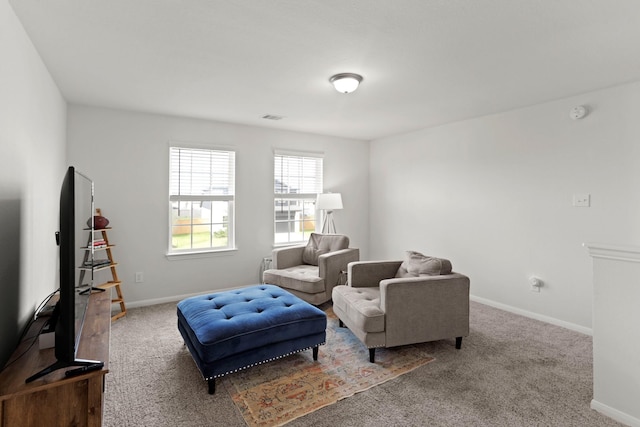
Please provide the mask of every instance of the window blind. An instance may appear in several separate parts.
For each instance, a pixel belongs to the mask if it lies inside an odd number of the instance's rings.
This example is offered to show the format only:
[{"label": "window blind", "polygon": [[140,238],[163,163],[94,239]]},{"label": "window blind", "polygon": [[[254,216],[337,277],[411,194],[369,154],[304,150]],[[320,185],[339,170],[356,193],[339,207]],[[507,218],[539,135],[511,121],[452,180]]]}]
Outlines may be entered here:
[{"label": "window blind", "polygon": [[[217,150],[171,147],[170,158],[170,195],[173,200],[180,200],[180,196],[188,196],[189,201],[195,199],[191,196],[235,196],[235,152]],[[205,197],[209,200],[216,197]],[[229,199],[224,197],[220,199]]]},{"label": "window blind", "polygon": [[293,155],[278,153],[274,154],[274,194],[279,195],[286,194],[315,195],[322,192],[323,182],[323,158],[315,155]]}]

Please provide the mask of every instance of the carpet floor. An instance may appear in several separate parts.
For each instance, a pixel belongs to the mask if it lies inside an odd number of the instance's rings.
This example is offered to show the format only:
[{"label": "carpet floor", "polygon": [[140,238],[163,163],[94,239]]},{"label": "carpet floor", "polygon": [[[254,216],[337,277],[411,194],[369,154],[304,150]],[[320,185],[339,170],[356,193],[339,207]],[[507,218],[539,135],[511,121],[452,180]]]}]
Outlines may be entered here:
[{"label": "carpet floor", "polygon": [[[291,421],[287,426],[368,426],[372,425],[399,426],[616,426],[620,424],[590,409],[592,394],[592,340],[589,336],[471,302],[471,334],[463,340],[462,350],[456,350],[454,339],[424,344],[424,351],[436,360],[398,377]],[[177,330],[175,302],[128,310],[127,316],[112,324],[111,355],[106,384],[104,426],[246,426],[245,421],[228,392],[221,386],[214,396],[207,394],[206,387]]]},{"label": "carpet floor", "polygon": [[427,347],[426,343],[405,346],[392,349],[378,349],[376,353],[376,364],[369,363],[369,352],[348,329],[339,327],[337,316],[333,312],[331,304],[325,304],[321,307],[327,315],[326,344],[320,347],[318,361],[313,360],[311,350],[298,353],[225,376],[221,381],[237,406],[249,427],[266,427],[279,426],[326,406],[402,375],[434,360],[423,350]]}]

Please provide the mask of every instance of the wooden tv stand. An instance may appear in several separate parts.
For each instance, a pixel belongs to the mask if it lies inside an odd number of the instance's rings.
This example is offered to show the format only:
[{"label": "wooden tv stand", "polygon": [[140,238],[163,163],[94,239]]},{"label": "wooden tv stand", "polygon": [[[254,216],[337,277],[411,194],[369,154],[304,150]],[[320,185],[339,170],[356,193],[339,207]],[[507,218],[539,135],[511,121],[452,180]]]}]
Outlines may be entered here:
[{"label": "wooden tv stand", "polygon": [[[106,291],[90,295],[76,358],[103,361],[104,368],[73,377],[66,378],[64,372],[74,367],[60,369],[30,383],[26,384],[25,379],[55,362],[54,348],[40,351],[36,342],[29,348],[34,339],[39,340],[36,335],[42,324],[40,318],[35,322],[10,359],[5,370],[0,373],[0,426],[37,426],[48,425],[101,426],[103,413],[103,399],[105,375],[108,371],[111,312],[111,298]],[[26,351],[27,352],[12,364],[12,361]]]}]

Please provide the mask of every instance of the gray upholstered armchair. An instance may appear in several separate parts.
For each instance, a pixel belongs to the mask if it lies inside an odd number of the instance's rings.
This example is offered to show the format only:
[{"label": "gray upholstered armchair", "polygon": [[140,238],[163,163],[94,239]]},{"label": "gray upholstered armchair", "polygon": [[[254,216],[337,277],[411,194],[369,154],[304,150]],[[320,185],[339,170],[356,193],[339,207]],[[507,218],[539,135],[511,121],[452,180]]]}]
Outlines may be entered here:
[{"label": "gray upholstered armchair", "polygon": [[349,237],[342,235],[312,233],[307,245],[287,247],[274,249],[272,253],[272,268],[263,272],[263,283],[277,285],[311,304],[318,305],[330,300],[332,295],[332,290],[338,283],[349,262],[359,261],[359,248],[349,248]]},{"label": "gray upholstered armchair", "polygon": [[340,321],[341,326],[346,325],[369,349],[371,363],[375,361],[375,347],[390,347],[437,340],[455,338],[457,350],[461,348],[462,337],[469,335],[469,299],[470,281],[468,277],[451,271],[451,262],[443,259],[428,257],[415,252],[407,252],[407,259],[403,261],[373,261],[353,262],[348,265],[348,285],[337,286],[333,290],[333,309]]}]

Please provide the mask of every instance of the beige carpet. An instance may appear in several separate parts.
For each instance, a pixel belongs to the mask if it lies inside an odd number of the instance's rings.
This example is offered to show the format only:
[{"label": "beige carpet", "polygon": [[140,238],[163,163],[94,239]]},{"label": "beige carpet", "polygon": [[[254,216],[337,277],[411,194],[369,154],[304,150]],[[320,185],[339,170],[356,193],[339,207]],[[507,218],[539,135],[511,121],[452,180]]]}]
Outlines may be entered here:
[{"label": "beige carpet", "polygon": [[[374,425],[389,427],[432,427],[467,426],[488,427],[507,426],[610,427],[621,425],[590,409],[589,405],[593,395],[591,337],[579,333],[471,302],[471,334],[463,340],[461,351],[455,349],[455,339],[426,343],[423,350],[436,360],[376,386],[292,420],[286,427],[368,427]],[[177,330],[176,304],[168,304],[129,309],[126,316],[112,324],[110,370],[106,377],[104,427],[246,427],[246,422],[222,383],[214,396],[208,394],[206,384],[201,377]],[[321,350],[320,362],[327,358]]]},{"label": "beige carpet", "polygon": [[327,314],[328,320],[326,345],[320,347],[318,362],[314,361],[310,350],[226,376],[222,382],[249,426],[274,426],[282,424],[397,377],[433,360],[427,353],[424,344],[377,350],[375,364],[370,364],[368,351],[358,339],[345,328],[340,328],[330,305],[322,306]]}]

